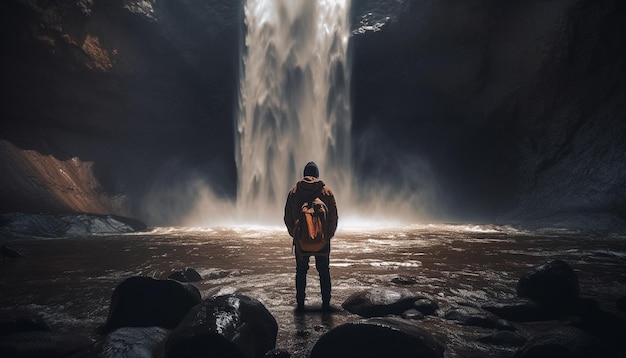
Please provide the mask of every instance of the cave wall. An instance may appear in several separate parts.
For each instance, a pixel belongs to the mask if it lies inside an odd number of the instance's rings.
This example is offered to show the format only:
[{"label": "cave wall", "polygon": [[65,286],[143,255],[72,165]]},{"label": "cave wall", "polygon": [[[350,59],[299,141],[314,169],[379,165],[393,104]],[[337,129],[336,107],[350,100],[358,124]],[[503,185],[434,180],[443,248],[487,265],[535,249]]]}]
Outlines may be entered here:
[{"label": "cave wall", "polygon": [[[145,217],[147,213],[143,203],[166,183],[172,186],[185,182],[192,176],[201,176],[226,195],[234,195],[234,171],[232,121],[238,85],[241,3],[234,1],[146,1],[120,0],[44,1],[10,0],[0,3],[3,51],[1,72],[3,100],[0,138],[20,148],[58,159],[57,164],[75,157],[91,165],[93,173],[103,191],[114,197],[125,197],[124,205],[114,209],[128,215]],[[5,180],[0,185],[5,198],[0,205],[2,212],[25,208],[14,195],[10,201],[4,194],[17,189]],[[85,211],[85,207],[74,207],[59,201],[58,205],[32,206],[31,211]],[[24,201],[32,203],[38,199],[24,194]],[[39,178],[35,181],[53,180],[53,178]],[[155,203],[166,207],[172,203]],[[53,202],[42,197],[42,201]]]},{"label": "cave wall", "polygon": [[[356,138],[374,129],[379,133],[384,122],[383,136],[378,136],[378,149],[355,148],[358,169],[365,177],[372,162],[385,163],[384,156],[394,156],[398,149],[428,161],[442,189],[439,198],[448,215],[462,220],[562,222],[568,224],[582,219],[592,226],[598,220],[613,223],[623,221],[626,212],[624,110],[626,51],[625,5],[618,1],[555,0],[551,1],[509,1],[472,0],[402,2],[402,8],[377,31],[369,31],[353,38],[353,131]],[[369,17],[382,17],[375,10]]]},{"label": "cave wall", "polygon": [[[397,185],[436,188],[431,205],[441,219],[514,222],[544,220],[554,223],[583,219],[615,222],[626,219],[625,81],[626,77],[626,5],[616,0],[576,0],[520,1],[477,0],[429,1],[353,0],[351,16],[354,32],[351,39],[354,173],[366,183],[403,181]],[[143,1],[133,0],[4,0],[0,5],[0,19],[3,50],[0,85],[3,93],[0,130],[1,148],[14,148],[46,160],[51,169],[59,169],[77,159],[94,200],[92,207],[44,198],[14,184],[25,171],[9,159],[8,149],[1,152],[4,174],[0,180],[0,211],[102,211],[108,204],[118,214],[134,215],[154,225],[176,224],[177,217],[155,215],[154,207],[169,207],[168,212],[186,212],[194,198],[177,199],[185,188],[147,206],[145,199],[199,177],[224,196],[235,196],[236,174],[233,152],[233,120],[237,102],[239,58],[243,18],[242,1],[214,0]],[[44,183],[54,176],[25,177],[24,183]],[[363,23],[378,25],[357,31]]]}]

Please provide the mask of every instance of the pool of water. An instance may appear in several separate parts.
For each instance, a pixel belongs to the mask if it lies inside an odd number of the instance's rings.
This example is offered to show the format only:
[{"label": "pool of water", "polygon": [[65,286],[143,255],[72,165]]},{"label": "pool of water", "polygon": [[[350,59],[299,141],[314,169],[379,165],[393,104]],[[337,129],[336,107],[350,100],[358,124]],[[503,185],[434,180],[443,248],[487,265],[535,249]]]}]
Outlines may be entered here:
[{"label": "pool of water", "polygon": [[[626,234],[588,231],[556,230],[526,230],[505,226],[483,225],[447,225],[437,224],[359,229],[341,228],[332,242],[331,265],[333,304],[336,310],[330,313],[315,312],[321,304],[317,274],[312,261],[307,290],[307,306],[311,309],[306,315],[295,315],[295,262],[289,237],[281,227],[252,227],[195,228],[161,227],[140,233],[43,239],[34,237],[2,238],[0,244],[9,246],[24,254],[23,258],[0,261],[1,285],[0,314],[16,314],[20,312],[34,312],[42,315],[55,329],[83,333],[95,339],[95,328],[106,320],[112,291],[125,278],[137,275],[165,278],[175,271],[188,267],[196,269],[205,279],[195,284],[204,297],[237,292],[254,297],[262,302],[275,317],[279,326],[277,347],[290,351],[294,357],[305,357],[321,335],[339,324],[361,319],[341,309],[341,304],[352,292],[371,287],[394,287],[393,278],[407,276],[415,279],[416,284],[404,287],[437,300],[443,309],[461,301],[478,304],[514,297],[517,280],[527,268],[555,259],[563,259],[573,267],[580,281],[581,295],[596,299],[603,309],[618,314],[614,304],[616,299],[626,295]],[[446,357],[481,355],[488,351],[491,356],[511,356],[513,351],[484,346],[473,341],[475,337],[489,334],[492,330],[463,326],[434,317],[417,322],[446,344]],[[521,333],[528,335],[542,328],[540,324],[523,324],[518,327]]]}]

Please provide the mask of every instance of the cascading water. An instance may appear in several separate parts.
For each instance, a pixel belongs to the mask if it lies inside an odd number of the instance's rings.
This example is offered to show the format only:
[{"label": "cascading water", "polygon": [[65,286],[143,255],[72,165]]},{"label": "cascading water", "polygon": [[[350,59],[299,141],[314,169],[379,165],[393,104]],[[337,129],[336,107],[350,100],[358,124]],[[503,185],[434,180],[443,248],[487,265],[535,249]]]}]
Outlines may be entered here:
[{"label": "cascading water", "polygon": [[313,159],[320,168],[322,179],[335,190],[338,201],[346,200],[350,195],[350,125],[348,40],[350,35],[349,18],[349,0],[248,0],[245,6],[245,23],[247,27],[240,80],[239,112],[236,121],[236,162],[238,173],[237,216],[247,222],[277,222],[281,219],[287,192],[301,176],[304,165]]}]

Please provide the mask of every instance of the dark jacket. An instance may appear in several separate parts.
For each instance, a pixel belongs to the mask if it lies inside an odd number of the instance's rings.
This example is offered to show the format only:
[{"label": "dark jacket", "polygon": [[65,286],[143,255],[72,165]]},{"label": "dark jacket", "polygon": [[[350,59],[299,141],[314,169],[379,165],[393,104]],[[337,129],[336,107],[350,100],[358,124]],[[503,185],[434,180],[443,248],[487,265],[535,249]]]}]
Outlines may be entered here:
[{"label": "dark jacket", "polygon": [[297,183],[291,190],[288,195],[285,207],[284,220],[285,224],[290,235],[293,238],[295,234],[295,224],[300,214],[302,204],[306,201],[319,197],[326,205],[328,209],[327,220],[328,225],[326,234],[328,238],[333,238],[337,227],[338,219],[337,207],[334,195],[329,187],[325,185],[323,181],[317,178],[310,176],[306,176]]}]

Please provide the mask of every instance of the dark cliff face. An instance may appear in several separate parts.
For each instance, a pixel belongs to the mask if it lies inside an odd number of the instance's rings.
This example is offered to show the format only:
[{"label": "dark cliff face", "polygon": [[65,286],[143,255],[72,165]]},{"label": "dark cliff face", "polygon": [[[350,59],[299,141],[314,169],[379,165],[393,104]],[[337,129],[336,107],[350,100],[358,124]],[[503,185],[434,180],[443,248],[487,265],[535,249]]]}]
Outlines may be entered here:
[{"label": "dark cliff face", "polygon": [[[553,1],[509,2],[478,0],[445,2],[423,1],[401,3],[402,8],[377,32],[370,31],[353,38],[353,133],[367,137],[370,129],[381,130],[387,135],[376,139],[380,146],[398,149],[428,161],[442,190],[440,198],[450,214],[463,218],[515,221],[546,219],[546,223],[562,220],[566,216],[588,217],[592,226],[597,214],[616,215],[624,219],[626,211],[625,168],[626,150],[624,98],[626,94],[626,28],[622,20],[626,14],[626,6],[618,1]],[[363,168],[369,168],[372,161],[384,162],[379,153],[367,153],[367,148],[354,148]]]},{"label": "dark cliff face", "polygon": [[[62,161],[75,157],[93,164],[93,170],[103,189],[111,195],[124,195],[129,215],[145,216],[141,204],[161,182],[169,183],[173,186],[197,175],[215,182],[215,186],[227,194],[234,195],[234,171],[232,121],[238,83],[239,34],[242,21],[240,4],[234,1],[72,1],[30,1],[10,0],[1,3],[3,51],[2,68],[3,118],[0,137],[26,150],[33,150],[45,156],[50,155]],[[84,210],[50,202],[45,208],[23,207],[26,199],[39,200],[18,195],[0,205],[3,211],[22,210],[71,211]],[[45,188],[46,176],[29,179]],[[4,188],[3,196],[13,188]]]},{"label": "dark cliff face", "polygon": [[[355,1],[352,7],[353,29],[374,24],[351,36],[354,170],[372,184],[400,179],[407,168],[424,168],[428,175],[409,173],[412,178],[397,185],[416,187],[436,182],[437,205],[449,219],[494,221],[559,220],[559,215],[595,217],[596,213],[626,219],[626,154],[625,141],[626,65],[626,6],[617,0],[503,1],[491,0],[451,1]],[[0,153],[4,175],[0,181],[1,211],[115,211],[137,216],[155,225],[176,223],[150,213],[145,200],[168,186],[177,187],[200,177],[222,195],[235,196],[236,178],[233,151],[233,123],[237,102],[238,78],[243,9],[240,1],[221,0],[141,1],[128,0],[94,1],[85,0],[45,1],[7,0],[0,5],[3,51],[1,71],[3,100],[0,138],[22,150],[38,152],[37,162],[45,167],[73,168],[73,173],[86,173],[90,190],[75,184],[76,178],[61,192],[94,191],[74,206],[54,199],[41,200],[56,179],[45,170],[17,169],[8,149]],[[184,213],[194,200],[170,200],[160,191],[162,199],[151,206],[170,206],[171,211]],[[107,196],[91,208],[86,202]]]}]

